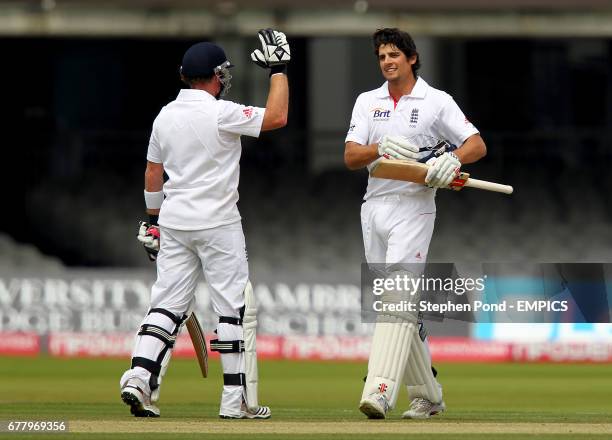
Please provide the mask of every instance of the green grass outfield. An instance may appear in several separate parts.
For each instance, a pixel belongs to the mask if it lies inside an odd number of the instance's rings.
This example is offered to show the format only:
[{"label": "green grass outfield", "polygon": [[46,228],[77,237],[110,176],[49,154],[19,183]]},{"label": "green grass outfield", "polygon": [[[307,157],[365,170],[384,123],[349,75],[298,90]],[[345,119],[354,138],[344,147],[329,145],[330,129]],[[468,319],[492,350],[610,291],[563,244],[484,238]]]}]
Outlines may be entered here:
[{"label": "green grass outfield", "polygon": [[[196,360],[174,359],[163,382],[160,403],[162,417],[158,419],[134,419],[119,398],[118,380],[130,361],[111,359],[0,358],[0,420],[68,420],[71,432],[67,434],[54,434],[49,438],[110,438],[114,439],[141,438],[149,440],[170,438],[191,439],[225,438],[272,439],[368,439],[404,438],[412,435],[421,439],[497,439],[538,438],[555,439],[612,438],[612,365],[489,364],[438,364],[448,409],[446,413],[427,421],[400,420],[400,414],[409,405],[406,393],[402,392],[396,409],[387,420],[367,421],[357,409],[366,363],[297,362],[279,361],[260,362],[260,402],[273,408],[273,418],[266,421],[225,421],[217,418],[221,385],[220,364],[211,362],[209,379],[201,379]],[[13,433],[0,436],[8,438],[47,438],[37,433],[29,436]]]}]

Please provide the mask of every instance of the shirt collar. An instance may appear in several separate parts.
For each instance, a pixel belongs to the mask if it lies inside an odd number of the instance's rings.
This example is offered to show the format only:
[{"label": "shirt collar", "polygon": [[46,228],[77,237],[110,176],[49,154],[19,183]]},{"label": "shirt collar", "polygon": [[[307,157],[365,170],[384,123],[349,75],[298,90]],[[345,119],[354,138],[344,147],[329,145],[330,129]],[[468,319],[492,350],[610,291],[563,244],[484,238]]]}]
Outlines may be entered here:
[{"label": "shirt collar", "polygon": [[418,77],[414,87],[409,96],[413,98],[424,99],[428,90],[429,86],[425,80],[424,80],[420,77]]},{"label": "shirt collar", "polygon": [[[411,98],[424,99],[428,90],[429,86],[426,81],[419,77],[418,77],[414,87],[409,95],[404,95]],[[391,97],[389,93],[388,86],[388,82],[386,82],[377,90],[376,95],[379,98],[386,98]]]},{"label": "shirt collar", "polygon": [[177,97],[177,100],[182,101],[198,101],[213,100],[217,100],[211,94],[203,90],[195,89],[181,89]]}]

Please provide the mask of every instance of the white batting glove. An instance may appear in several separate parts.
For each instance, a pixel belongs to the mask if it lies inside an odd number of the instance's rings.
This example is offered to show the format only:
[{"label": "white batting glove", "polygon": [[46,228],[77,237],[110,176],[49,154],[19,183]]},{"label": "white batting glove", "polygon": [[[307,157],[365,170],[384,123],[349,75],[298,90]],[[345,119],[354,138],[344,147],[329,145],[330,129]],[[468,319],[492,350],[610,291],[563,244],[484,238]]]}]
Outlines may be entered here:
[{"label": "white batting glove", "polygon": [[458,176],[461,167],[461,163],[456,155],[452,152],[446,152],[439,157],[430,159],[425,163],[430,166],[424,182],[429,186],[436,188],[441,188],[448,187],[453,180]]},{"label": "white batting glove", "polygon": [[262,46],[262,50],[256,49],[251,54],[251,58],[254,63],[263,68],[271,68],[273,73],[280,73],[284,71],[284,68],[291,58],[290,51],[290,47],[285,34],[282,32],[271,29],[263,29],[257,32]]},{"label": "white batting glove", "polygon": [[160,235],[159,226],[151,224],[147,222],[141,221],[139,226],[139,230],[137,238],[143,245],[149,257],[150,261],[155,261],[160,248]]},{"label": "white batting glove", "polygon": [[384,135],[378,145],[378,151],[379,155],[387,158],[409,160],[413,160],[415,161],[419,159],[419,147],[413,144],[406,138],[402,136],[398,136]]}]

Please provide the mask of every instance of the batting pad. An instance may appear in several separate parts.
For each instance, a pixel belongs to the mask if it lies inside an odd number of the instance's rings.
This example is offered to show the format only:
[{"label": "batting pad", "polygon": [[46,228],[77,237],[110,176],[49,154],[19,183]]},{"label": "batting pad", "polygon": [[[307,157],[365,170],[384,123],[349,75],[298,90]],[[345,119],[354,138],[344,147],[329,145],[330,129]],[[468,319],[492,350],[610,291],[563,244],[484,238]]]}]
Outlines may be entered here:
[{"label": "batting pad", "polygon": [[251,411],[255,411],[259,408],[258,401],[258,372],[256,346],[257,308],[256,298],[254,296],[253,289],[249,280],[244,290],[245,300],[245,310],[243,319],[244,341],[244,349],[246,389],[246,400],[247,406]]},{"label": "batting pad", "polygon": [[442,402],[442,388],[433,375],[431,368],[431,360],[430,355],[426,341],[422,341],[416,334],[415,339],[412,343],[405,372],[404,377],[410,399],[419,398],[423,398],[438,404]]},{"label": "batting pad", "polygon": [[374,393],[381,393],[386,397],[390,408],[394,409],[398,396],[399,385],[403,378],[412,339],[417,338],[416,323],[407,321],[397,316],[380,316],[375,326],[368,366],[368,373],[362,396],[362,400]]},{"label": "batting pad", "polygon": [[[132,357],[132,368],[128,370],[129,374],[125,375],[126,380],[132,377],[138,377],[148,383],[151,391],[151,401],[155,402],[159,399],[160,387],[163,377],[166,373],[176,339],[184,322],[186,316],[180,317],[167,310],[158,308],[152,308],[143,320],[137,335]],[[147,370],[145,375],[143,370]]]}]

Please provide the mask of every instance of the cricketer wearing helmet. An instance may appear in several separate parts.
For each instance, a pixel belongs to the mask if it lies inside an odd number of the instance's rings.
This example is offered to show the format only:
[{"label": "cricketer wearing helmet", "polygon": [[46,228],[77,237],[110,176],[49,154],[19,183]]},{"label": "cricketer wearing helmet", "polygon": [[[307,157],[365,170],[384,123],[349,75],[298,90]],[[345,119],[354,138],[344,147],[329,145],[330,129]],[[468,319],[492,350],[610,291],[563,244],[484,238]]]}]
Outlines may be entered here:
[{"label": "cricketer wearing helmet", "polygon": [[[214,312],[218,315],[217,338],[211,342],[211,350],[220,352],[224,381],[219,414],[223,418],[270,418],[270,408],[257,404],[257,364],[255,346],[256,304],[251,285],[240,215],[237,208],[241,135],[258,137],[261,132],[286,126],[288,110],[288,81],[285,73],[290,57],[289,45],[284,33],[269,29],[258,32],[262,47],[250,55],[255,64],[270,70],[270,88],[265,108],[243,105],[221,99],[230,88],[232,66],[221,47],[208,42],[196,43],[185,52],[181,68],[181,79],[190,88],[181,90],[175,100],[166,105],[155,119],[148,147],[144,197],[150,221],[141,225],[138,238],[157,265],[157,279],[152,287],[150,308],[139,329],[132,355],[131,366],[120,379],[121,397],[135,416],[159,416],[160,412],[156,405],[163,376],[168,366],[176,337],[194,306],[196,285],[202,271],[208,284]],[[169,177],[164,184],[164,171]]]},{"label": "cricketer wearing helmet", "polygon": [[[430,166],[426,179],[427,186],[406,182],[369,177],[367,190],[361,212],[361,219],[366,260],[370,264],[379,263],[386,267],[387,275],[394,276],[394,271],[401,270],[403,276],[421,277],[422,267],[418,263],[425,263],[433,231],[436,212],[434,197],[437,188],[447,187],[458,173],[462,164],[475,162],[486,154],[486,147],[476,128],[468,121],[451,96],[428,85],[417,73],[420,63],[418,51],[410,35],[397,29],[378,29],[373,36],[374,48],[381,72],[386,81],[380,88],[360,94],[355,104],[348,133],[345,140],[345,163],[349,169],[370,168],[380,157],[418,161],[424,159],[422,146],[410,140],[420,136],[444,140],[458,148],[427,159]],[[367,376],[359,408],[368,418],[385,418],[396,403],[401,383],[406,384],[412,407],[402,415],[406,418],[426,418],[445,410],[441,387],[434,375],[424,329],[415,315],[383,312],[378,316],[373,337]],[[390,292],[389,297],[397,296],[399,292]]]}]

